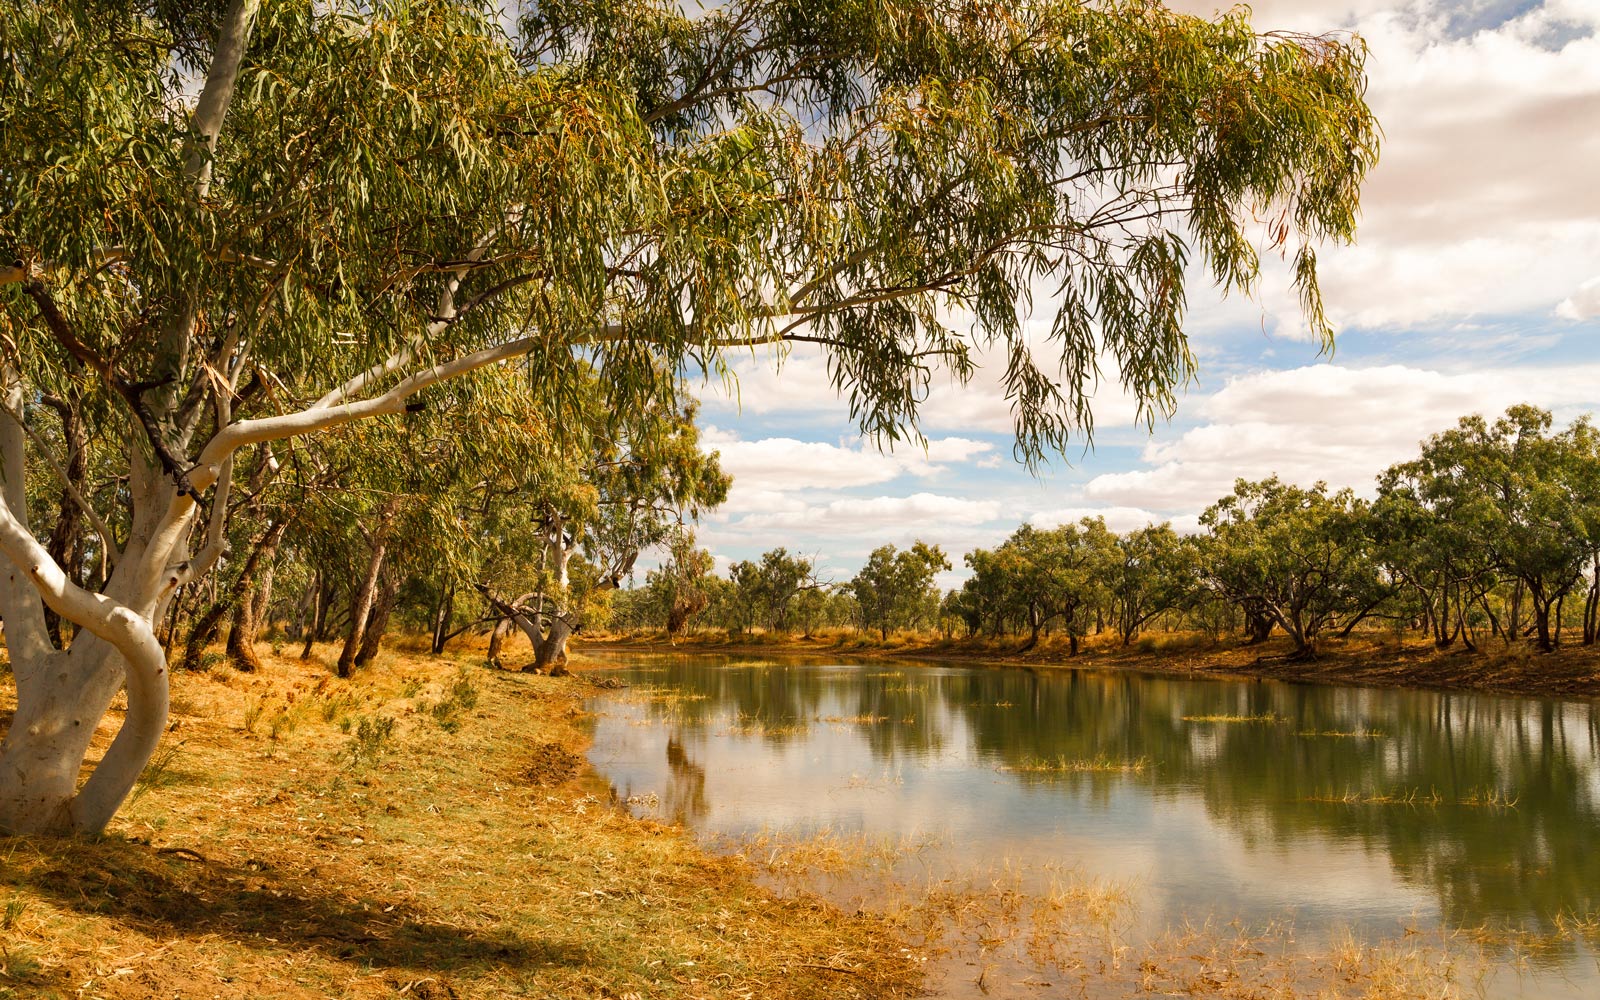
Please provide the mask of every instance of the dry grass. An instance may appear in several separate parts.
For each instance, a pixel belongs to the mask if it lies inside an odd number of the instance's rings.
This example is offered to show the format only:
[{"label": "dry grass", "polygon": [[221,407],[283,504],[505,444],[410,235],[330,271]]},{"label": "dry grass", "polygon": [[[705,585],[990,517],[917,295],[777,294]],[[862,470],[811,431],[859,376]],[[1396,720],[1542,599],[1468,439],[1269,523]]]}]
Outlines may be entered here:
[{"label": "dry grass", "polygon": [[[135,802],[98,842],[0,837],[0,998],[283,997],[893,997],[914,995],[921,973],[885,919],[842,912],[803,892],[777,897],[742,858],[709,856],[677,829],[630,818],[584,770],[586,683],[480,669],[478,652],[453,660],[389,653],[352,681],[337,681],[321,663],[265,655],[265,671],[252,677],[223,670],[175,677],[175,729]],[[13,703],[8,680],[0,678],[0,718]]]},{"label": "dry grass", "polygon": [[[1140,928],[1137,884],[1097,878],[1076,867],[1049,864],[1029,868],[1002,860],[950,873],[943,845],[937,841],[875,837],[825,830],[808,839],[770,832],[721,845],[755,864],[771,883],[787,892],[821,891],[843,907],[877,913],[900,930],[903,957],[926,967],[935,995],[986,998],[1183,996],[1235,1000],[1462,1000],[1480,995],[1479,985],[1512,946],[1528,949],[1549,945],[1541,938],[1516,939],[1506,934],[1413,931],[1398,939],[1369,941],[1344,932],[1308,945],[1292,925],[1247,926],[1209,921],[1150,934]],[[1600,923],[1572,918],[1563,925],[1567,934],[1592,940]]]},{"label": "dry grass", "polygon": [[996,770],[1033,774],[1142,774],[1154,765],[1145,757],[1127,759],[1099,756],[1094,758],[1074,759],[1059,757],[1050,760],[1031,758],[1015,765],[1002,765]]},{"label": "dry grass", "polygon": [[1218,724],[1240,724],[1261,723],[1274,724],[1287,722],[1287,719],[1272,713],[1250,715],[1231,715],[1227,714],[1209,715],[1187,715],[1181,717],[1182,721],[1193,723]]},{"label": "dry grass", "polygon": [[1415,807],[1436,807],[1452,806],[1494,809],[1515,809],[1519,797],[1494,789],[1472,789],[1459,797],[1448,797],[1433,789],[1410,788],[1393,790],[1386,792],[1368,792],[1349,790],[1339,793],[1327,793],[1300,798],[1304,802],[1351,805],[1393,805]]}]

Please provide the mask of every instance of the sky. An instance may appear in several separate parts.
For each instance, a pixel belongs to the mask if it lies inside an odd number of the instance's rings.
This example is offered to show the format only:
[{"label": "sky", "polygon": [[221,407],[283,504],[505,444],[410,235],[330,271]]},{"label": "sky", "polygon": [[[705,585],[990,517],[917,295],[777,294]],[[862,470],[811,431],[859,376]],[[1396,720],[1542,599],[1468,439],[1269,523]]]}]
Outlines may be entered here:
[{"label": "sky", "polygon": [[[797,347],[777,369],[768,356],[739,363],[736,395],[711,386],[701,392],[703,437],[735,479],[728,502],[697,528],[720,568],[778,546],[815,558],[822,580],[848,581],[876,546],[922,540],[943,546],[954,567],[939,582],[951,587],[964,578],[963,554],[999,544],[1024,521],[1045,527],[1097,514],[1119,532],[1163,520],[1193,531],[1200,511],[1230,490],[1235,479],[1273,475],[1306,485],[1319,481],[1371,495],[1376,474],[1467,413],[1495,415],[1517,402],[1550,408],[1562,423],[1600,408],[1600,0],[1261,0],[1254,4],[1256,30],[1355,31],[1369,45],[1370,102],[1384,131],[1380,163],[1365,183],[1357,244],[1319,248],[1322,289],[1338,334],[1331,358],[1308,337],[1286,269],[1270,261],[1255,299],[1222,296],[1200,275],[1190,284],[1187,333],[1201,369],[1170,420],[1147,432],[1116,385],[1096,389],[1094,448],[1074,448],[1034,476],[1013,459],[1009,407],[994,381],[981,374],[968,386],[937,385],[923,410],[927,443],[885,452],[860,438],[816,355]],[[1219,6],[1208,0],[1168,0],[1174,8],[1208,16]]]}]

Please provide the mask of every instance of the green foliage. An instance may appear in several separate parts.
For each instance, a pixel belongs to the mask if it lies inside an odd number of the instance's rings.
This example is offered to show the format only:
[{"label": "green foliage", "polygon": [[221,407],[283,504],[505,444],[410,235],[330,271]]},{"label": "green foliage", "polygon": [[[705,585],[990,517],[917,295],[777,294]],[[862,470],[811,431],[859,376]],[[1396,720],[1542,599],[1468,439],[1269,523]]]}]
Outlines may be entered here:
[{"label": "green foliage", "polygon": [[866,564],[849,585],[855,599],[864,626],[879,630],[881,638],[887,640],[890,631],[902,628],[913,628],[932,623],[937,616],[940,593],[933,583],[936,572],[951,569],[951,564],[939,546],[930,546],[919,540],[909,549],[898,553],[893,545],[882,546],[871,553]]},{"label": "green foliage", "polygon": [[[1437,645],[1446,646],[1460,637],[1473,646],[1473,621],[1488,617],[1493,630],[1512,642],[1522,630],[1523,601],[1532,612],[1532,629],[1542,650],[1553,648],[1562,601],[1589,576],[1590,586],[1582,617],[1583,641],[1592,643],[1600,633],[1600,448],[1600,439],[1586,418],[1578,420],[1562,433],[1552,433],[1550,413],[1522,404],[1492,423],[1478,416],[1462,418],[1457,427],[1428,439],[1418,459],[1394,466],[1382,476],[1376,510],[1384,517],[1381,537],[1386,558],[1425,611]],[[1510,583],[1509,593],[1492,602],[1490,596]],[[1508,621],[1502,623],[1492,608],[1497,602]]]},{"label": "green foliage", "polygon": [[353,767],[373,762],[384,752],[394,732],[395,719],[385,716],[362,716],[354,725],[355,732],[345,747],[343,756]]},{"label": "green foliage", "polygon": [[1317,639],[1336,621],[1367,616],[1393,592],[1382,573],[1372,536],[1370,507],[1347,489],[1330,495],[1322,482],[1306,489],[1282,483],[1274,477],[1258,482],[1237,481],[1233,494],[1216,502],[1200,516],[1209,533],[1203,543],[1200,564],[1205,583],[1250,614],[1282,628],[1292,638],[1298,654],[1312,655]]},{"label": "green foliage", "polygon": [[0,907],[0,930],[11,930],[17,927],[19,922],[27,907],[26,901],[13,896],[8,898],[3,907]]},{"label": "green foliage", "polygon": [[1022,623],[1029,631],[1029,648],[1038,641],[1041,631],[1058,620],[1070,638],[1075,653],[1079,639],[1088,633],[1095,607],[1104,600],[1106,580],[1113,560],[1114,538],[1100,518],[1085,518],[1076,524],[1046,530],[1023,524],[997,551],[976,550],[965,557],[974,574],[964,586],[966,607],[979,623],[987,622],[993,635],[1010,624]]}]

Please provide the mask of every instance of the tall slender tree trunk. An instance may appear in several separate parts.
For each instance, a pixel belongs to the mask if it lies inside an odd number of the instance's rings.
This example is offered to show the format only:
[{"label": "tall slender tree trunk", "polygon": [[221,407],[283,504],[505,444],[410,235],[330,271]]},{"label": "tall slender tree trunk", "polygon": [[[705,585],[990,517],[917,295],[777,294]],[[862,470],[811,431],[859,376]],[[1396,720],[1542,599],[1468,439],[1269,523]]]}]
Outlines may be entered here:
[{"label": "tall slender tree trunk", "polygon": [[358,651],[353,662],[357,666],[363,666],[372,661],[378,653],[402,582],[399,575],[392,568],[383,574],[381,589],[376,599]]},{"label": "tall slender tree trunk", "polygon": [[444,588],[434,617],[430,648],[434,655],[442,654],[450,636],[450,629],[453,619],[453,602],[456,584],[452,583]]},{"label": "tall slender tree trunk", "polygon": [[247,558],[233,589],[234,618],[225,647],[230,661],[241,671],[250,672],[258,671],[262,666],[254,650],[258,626],[258,603],[256,599],[256,581],[265,572],[269,572],[279,544],[287,527],[287,520],[281,520],[271,525]]},{"label": "tall slender tree trunk", "polygon": [[348,629],[344,646],[336,665],[337,675],[343,679],[350,676],[362,636],[367,624],[387,548],[387,539],[378,539],[373,547],[366,573],[353,598]]},{"label": "tall slender tree trunk", "polygon": [[299,658],[304,661],[311,657],[314,642],[321,637],[332,589],[319,573],[312,576],[312,603],[309,623],[305,633],[305,641]]}]

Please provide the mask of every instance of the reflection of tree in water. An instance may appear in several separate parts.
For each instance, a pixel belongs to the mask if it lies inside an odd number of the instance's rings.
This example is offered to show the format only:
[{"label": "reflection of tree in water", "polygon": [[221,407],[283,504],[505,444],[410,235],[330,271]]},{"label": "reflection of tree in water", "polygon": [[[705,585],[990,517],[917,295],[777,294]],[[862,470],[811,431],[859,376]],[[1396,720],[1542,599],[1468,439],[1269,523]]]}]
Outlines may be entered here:
[{"label": "reflection of tree in water", "polygon": [[669,736],[666,748],[666,755],[669,777],[662,803],[664,813],[672,822],[686,824],[705,816],[708,811],[705,787],[706,773],[704,768],[690,760],[677,736]]},{"label": "reflection of tree in water", "polygon": [[[1290,845],[1321,838],[1386,854],[1401,879],[1429,889],[1453,924],[1509,923],[1547,930],[1557,915],[1600,912],[1600,852],[1592,849],[1600,821],[1600,705],[1467,695],[1252,682],[1196,682],[1119,673],[904,668],[890,673],[877,664],[858,671],[820,669],[797,663],[746,669],[699,657],[672,663],[667,682],[709,697],[683,703],[682,733],[700,732],[735,713],[773,727],[835,713],[884,721],[859,724],[868,748],[878,762],[963,741],[992,764],[1015,767],[1037,761],[1147,758],[1152,768],[1135,775],[1019,773],[1015,779],[1091,802],[1107,802],[1116,789],[1134,781],[1161,795],[1198,794],[1213,817],[1246,841]],[[668,795],[668,814],[689,819],[704,812],[704,773],[674,740],[667,749],[674,784]],[[791,727],[763,737],[773,746],[808,737]]]},{"label": "reflection of tree in water", "polygon": [[[1154,766],[1146,775],[1113,779],[1146,782],[1157,792],[1199,791],[1211,814],[1245,838],[1289,845],[1319,836],[1385,853],[1402,879],[1429,889],[1452,924],[1513,923],[1549,931],[1559,914],[1590,914],[1600,910],[1600,854],[1592,844],[1600,819],[1600,705],[1425,692],[1387,691],[1267,683],[1193,683],[1127,675],[1072,672],[1060,675],[971,673],[937,691],[965,713],[976,748],[1011,766],[1042,759],[1149,758]],[[1098,792],[1107,784],[1103,775],[1026,776],[1022,780],[1057,782],[1067,794],[1085,785]]]}]

